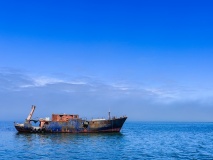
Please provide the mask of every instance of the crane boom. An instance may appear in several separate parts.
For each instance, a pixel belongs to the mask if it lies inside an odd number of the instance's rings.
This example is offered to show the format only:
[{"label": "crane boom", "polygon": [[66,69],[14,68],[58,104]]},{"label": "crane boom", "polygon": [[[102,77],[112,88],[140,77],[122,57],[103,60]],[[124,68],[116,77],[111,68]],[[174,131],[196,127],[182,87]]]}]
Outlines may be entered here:
[{"label": "crane boom", "polygon": [[32,105],[32,107],[31,111],[26,120],[28,121],[31,120],[33,114],[36,106]]}]

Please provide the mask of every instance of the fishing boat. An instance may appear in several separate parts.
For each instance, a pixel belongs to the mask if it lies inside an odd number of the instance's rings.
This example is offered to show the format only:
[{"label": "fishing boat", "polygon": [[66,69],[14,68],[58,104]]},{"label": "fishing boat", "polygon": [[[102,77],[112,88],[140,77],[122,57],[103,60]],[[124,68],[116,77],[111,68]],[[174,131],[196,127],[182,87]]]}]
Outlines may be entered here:
[{"label": "fishing boat", "polygon": [[[52,114],[52,119],[48,118],[32,119],[33,114],[35,110],[36,106],[33,105],[31,111],[28,116],[24,123],[21,124],[14,122],[14,125],[18,132],[40,133],[90,133],[111,132],[120,132],[121,129],[123,125],[127,118],[126,116],[119,117],[119,118],[110,116],[110,111],[108,114],[108,119],[96,119],[86,120],[79,117],[79,115],[75,114]],[[34,125],[38,122],[39,122],[39,126]]]}]

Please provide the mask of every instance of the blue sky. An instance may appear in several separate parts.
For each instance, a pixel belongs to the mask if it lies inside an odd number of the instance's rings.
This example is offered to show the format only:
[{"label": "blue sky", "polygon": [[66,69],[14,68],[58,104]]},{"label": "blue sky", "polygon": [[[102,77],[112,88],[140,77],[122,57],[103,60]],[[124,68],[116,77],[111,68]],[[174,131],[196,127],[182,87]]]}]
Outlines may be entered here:
[{"label": "blue sky", "polygon": [[213,62],[213,13],[212,9],[213,1],[162,1],[152,0],[150,1],[66,1],[0,1],[0,103],[1,113],[0,120],[20,120],[26,117],[32,104],[38,105],[35,116],[49,116],[53,113],[76,113],[88,118],[105,116],[110,108],[113,115],[127,115],[130,120],[157,121],[213,121],[213,78],[212,74]]}]

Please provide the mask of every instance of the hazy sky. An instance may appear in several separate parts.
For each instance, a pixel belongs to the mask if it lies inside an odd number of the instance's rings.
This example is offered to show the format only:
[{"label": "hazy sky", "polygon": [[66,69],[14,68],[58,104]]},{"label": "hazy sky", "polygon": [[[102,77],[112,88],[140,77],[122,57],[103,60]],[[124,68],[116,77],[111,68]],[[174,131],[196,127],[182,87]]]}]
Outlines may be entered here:
[{"label": "hazy sky", "polygon": [[42,117],[49,116],[53,113],[76,113],[83,117],[91,118],[106,117],[109,110],[115,116],[127,115],[130,120],[157,121],[213,121],[213,14],[213,1],[161,0],[139,1],[99,1],[53,1],[8,1],[0,1],[0,120],[24,120],[30,111],[32,103],[37,106],[34,117]]}]

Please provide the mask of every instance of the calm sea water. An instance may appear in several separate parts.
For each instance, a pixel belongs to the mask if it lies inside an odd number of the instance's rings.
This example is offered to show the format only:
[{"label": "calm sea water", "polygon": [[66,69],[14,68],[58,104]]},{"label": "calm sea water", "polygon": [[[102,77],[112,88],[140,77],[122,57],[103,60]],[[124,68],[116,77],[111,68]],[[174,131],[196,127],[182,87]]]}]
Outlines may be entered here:
[{"label": "calm sea water", "polygon": [[121,133],[91,134],[21,134],[17,133],[13,126],[13,122],[0,122],[0,159],[82,159],[80,160],[89,159],[132,159],[200,159],[213,159],[213,123],[165,123],[131,122],[127,121],[123,127]]}]

